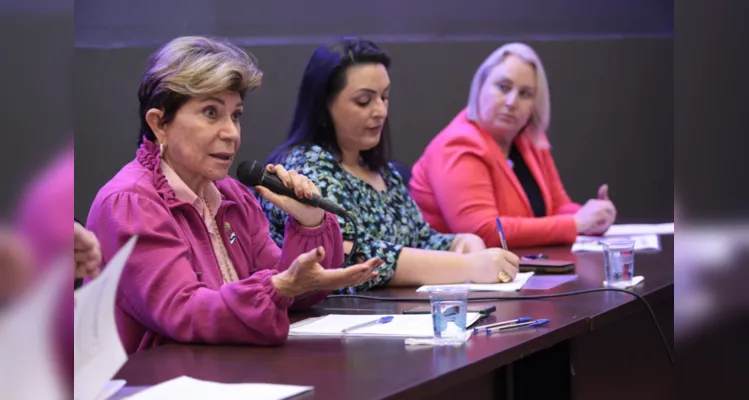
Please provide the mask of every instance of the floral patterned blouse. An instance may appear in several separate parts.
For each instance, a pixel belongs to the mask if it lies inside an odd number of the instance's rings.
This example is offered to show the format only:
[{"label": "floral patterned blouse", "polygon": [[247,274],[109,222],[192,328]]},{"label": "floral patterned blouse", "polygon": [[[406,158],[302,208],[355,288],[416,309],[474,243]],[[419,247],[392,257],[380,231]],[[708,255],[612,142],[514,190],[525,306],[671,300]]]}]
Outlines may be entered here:
[{"label": "floral patterned blouse", "polygon": [[[390,163],[379,172],[386,184],[385,191],[378,191],[368,184],[345,171],[331,154],[320,147],[305,145],[292,150],[281,164],[288,170],[292,169],[306,176],[314,182],[320,191],[322,196],[335,202],[347,210],[356,221],[357,229],[348,221],[338,217],[344,241],[356,241],[359,247],[351,263],[377,257],[385,262],[379,267],[377,277],[354,288],[348,290],[352,292],[369,290],[387,284],[394,275],[401,249],[406,247],[435,250],[449,250],[455,234],[440,234],[431,228],[412,199],[399,173]],[[280,248],[283,242],[286,214],[272,204],[259,197],[261,205],[269,220],[271,236]]]}]

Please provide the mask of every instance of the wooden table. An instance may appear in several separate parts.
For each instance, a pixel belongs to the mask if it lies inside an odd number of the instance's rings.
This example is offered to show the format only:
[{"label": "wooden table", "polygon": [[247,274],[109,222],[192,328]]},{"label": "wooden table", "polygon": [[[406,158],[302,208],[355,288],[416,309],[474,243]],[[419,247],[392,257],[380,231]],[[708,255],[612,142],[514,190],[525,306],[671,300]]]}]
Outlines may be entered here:
[{"label": "wooden table", "polygon": [[[576,262],[576,279],[544,291],[526,290],[516,293],[472,293],[470,298],[500,297],[504,300],[486,300],[497,306],[497,311],[483,323],[525,316],[551,319],[551,323],[541,328],[514,331],[499,335],[473,337],[464,347],[406,347],[401,339],[371,338],[322,339],[292,338],[281,347],[168,345],[133,355],[116,377],[136,386],[152,385],[183,375],[219,382],[258,382],[315,386],[314,392],[302,398],[309,399],[453,398],[534,398],[538,397],[588,399],[668,398],[672,396],[674,371],[644,305],[626,293],[600,292],[546,300],[512,300],[516,296],[565,292],[602,287],[603,271],[602,254],[573,254],[566,247],[516,250],[517,254],[544,253],[555,259],[570,259]],[[662,251],[650,254],[637,253],[635,264],[636,274],[646,276],[645,281],[634,289],[652,304],[673,349],[673,236],[662,237]],[[293,316],[295,320],[314,315],[329,313],[397,313],[421,303],[338,298],[328,300],[308,313]],[[366,294],[382,298],[426,297],[409,288],[373,291]]]}]

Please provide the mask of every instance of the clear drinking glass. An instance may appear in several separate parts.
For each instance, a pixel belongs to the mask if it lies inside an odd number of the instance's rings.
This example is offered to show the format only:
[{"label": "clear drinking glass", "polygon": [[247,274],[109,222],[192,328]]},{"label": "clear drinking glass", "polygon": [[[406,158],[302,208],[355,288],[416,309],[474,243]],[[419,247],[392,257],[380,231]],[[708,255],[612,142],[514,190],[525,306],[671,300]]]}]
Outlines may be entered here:
[{"label": "clear drinking glass", "polygon": [[443,286],[441,287],[433,287],[428,290],[431,306],[431,311],[435,342],[442,344],[460,344],[465,342],[467,315],[467,305],[468,289],[464,286]]},{"label": "clear drinking glass", "polygon": [[606,239],[601,242],[604,252],[604,256],[605,276],[606,286],[616,286],[625,283],[630,283],[635,275],[634,267],[635,241],[630,239],[620,238],[616,239]]}]

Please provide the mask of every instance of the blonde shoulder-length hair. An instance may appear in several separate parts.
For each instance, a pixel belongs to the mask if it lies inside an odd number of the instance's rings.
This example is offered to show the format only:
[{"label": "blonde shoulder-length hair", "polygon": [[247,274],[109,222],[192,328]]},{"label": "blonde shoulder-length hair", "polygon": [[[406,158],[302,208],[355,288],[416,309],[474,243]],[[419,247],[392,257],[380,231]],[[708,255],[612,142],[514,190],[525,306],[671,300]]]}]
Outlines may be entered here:
[{"label": "blonde shoulder-length hair", "polygon": [[247,92],[260,86],[263,75],[253,55],[225,40],[200,36],[184,36],[172,40],[164,45],[151,55],[138,92],[141,125],[140,140],[144,138],[154,142],[156,137],[145,119],[149,109],[154,108],[161,109],[164,113],[162,124],[170,122],[180,107],[191,98],[216,94],[226,91],[238,92],[243,99]]},{"label": "blonde shoulder-length hair", "polygon": [[542,148],[550,148],[545,136],[550,122],[550,96],[547,78],[542,62],[535,51],[528,45],[521,43],[510,43],[500,47],[487,57],[474,74],[470,90],[467,109],[467,116],[468,120],[479,123],[479,94],[484,83],[492,69],[503,61],[510,55],[514,55],[531,65],[536,70],[536,87],[533,111],[529,123],[524,132],[534,144]]}]

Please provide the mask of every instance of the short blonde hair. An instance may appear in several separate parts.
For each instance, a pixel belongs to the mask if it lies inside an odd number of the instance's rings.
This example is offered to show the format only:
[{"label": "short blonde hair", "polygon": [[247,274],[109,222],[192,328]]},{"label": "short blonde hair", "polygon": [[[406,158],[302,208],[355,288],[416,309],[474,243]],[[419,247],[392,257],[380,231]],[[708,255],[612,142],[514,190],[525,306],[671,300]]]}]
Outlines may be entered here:
[{"label": "short blonde hair", "polygon": [[140,104],[141,135],[152,141],[157,140],[145,117],[149,109],[156,108],[164,111],[163,124],[169,123],[181,106],[191,98],[211,95],[227,91],[238,92],[243,99],[247,92],[261,85],[262,74],[254,57],[227,41],[198,36],[187,36],[173,39],[150,56],[138,93]]},{"label": "short blonde hair", "polygon": [[548,83],[545,71],[540,59],[535,51],[527,45],[522,43],[510,43],[500,47],[485,59],[474,75],[470,90],[467,109],[467,119],[478,123],[479,117],[478,103],[481,89],[492,69],[503,61],[510,55],[514,55],[533,66],[536,73],[536,90],[534,98],[534,107],[528,128],[531,134],[536,137],[545,135],[550,123],[550,96]]}]

